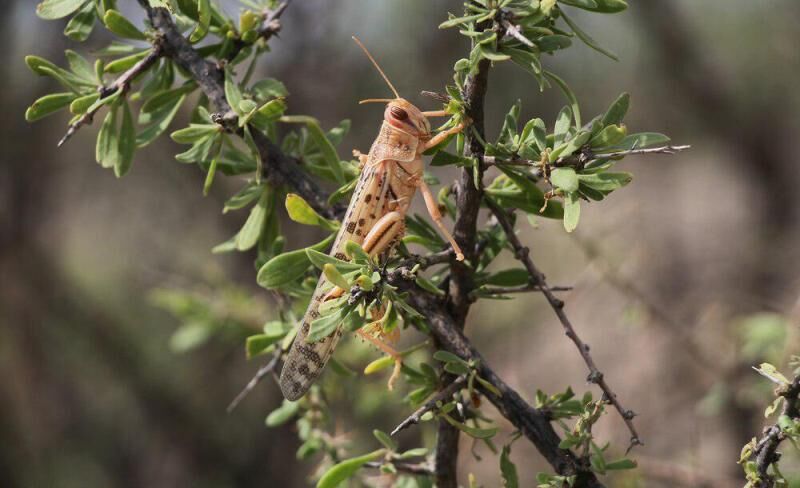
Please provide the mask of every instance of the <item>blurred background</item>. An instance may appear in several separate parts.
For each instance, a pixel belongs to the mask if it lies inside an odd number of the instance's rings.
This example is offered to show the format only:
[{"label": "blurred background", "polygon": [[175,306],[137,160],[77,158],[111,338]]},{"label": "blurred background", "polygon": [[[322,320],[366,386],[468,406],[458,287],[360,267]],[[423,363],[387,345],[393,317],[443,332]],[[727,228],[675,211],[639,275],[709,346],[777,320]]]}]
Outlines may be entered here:
[{"label": "blurred background", "polygon": [[[792,1],[707,0],[703,2],[637,0],[621,15],[574,15],[584,28],[621,58],[616,63],[579,44],[544,63],[572,85],[586,119],[603,112],[622,90],[632,93],[632,107],[626,120],[630,131],[661,131],[693,149],[674,156],[629,157],[620,167],[635,174],[633,183],[601,203],[585,206],[580,228],[569,236],[558,222],[541,220],[536,227],[523,225],[524,239],[552,283],[576,287],[564,296],[570,316],[624,404],[639,413],[636,422],[646,444],[632,453],[642,467],[636,474],[609,481],[610,486],[742,486],[738,457],[742,445],[760,432],[771,386],[750,368],[767,359],[786,371],[790,353],[797,351],[800,278],[800,168],[794,138],[799,128],[800,3]],[[0,19],[4,61],[1,65],[0,179],[0,486],[14,487],[306,486],[314,465],[294,460],[298,442],[290,424],[275,430],[264,427],[264,416],[281,403],[276,385],[267,380],[229,416],[224,408],[262,363],[245,359],[242,327],[202,327],[175,335],[180,322],[158,304],[169,300],[169,290],[186,289],[211,309],[220,293],[239,301],[237,310],[214,310],[221,323],[249,323],[256,329],[276,312],[268,294],[256,285],[251,255],[212,255],[209,249],[236,233],[247,213],[221,214],[222,204],[242,183],[219,178],[208,197],[202,197],[203,173],[196,167],[175,162],[178,146],[166,138],[137,153],[131,172],[122,181],[93,162],[97,122],[58,150],[55,145],[67,126],[63,112],[29,126],[22,115],[32,101],[55,88],[55,81],[34,76],[24,65],[23,55],[36,54],[63,64],[63,49],[97,49],[110,40],[99,28],[84,46],[63,38],[64,21],[46,22],[36,18],[31,0],[9,0]],[[280,79],[290,88],[289,112],[314,115],[327,127],[351,118],[353,127],[339,151],[345,157],[352,147],[366,152],[378,129],[382,107],[356,105],[360,98],[387,96],[387,89],[349,37],[355,33],[368,45],[402,94],[425,107],[435,103],[418,95],[420,90],[440,90],[451,80],[452,64],[467,52],[466,39],[454,32],[435,29],[449,11],[460,12],[461,2],[340,1],[307,0],[293,3],[282,19],[284,28],[256,73]],[[466,328],[495,370],[530,400],[538,388],[552,394],[571,386],[580,393],[588,389],[585,366],[542,297],[530,293],[505,302],[479,302]],[[540,93],[533,78],[513,65],[501,64],[490,73],[487,132],[495,134],[509,105],[521,97],[524,117],[540,116],[550,124],[565,101],[556,88]],[[375,427],[389,430],[409,412],[400,393],[372,390],[384,406],[362,399],[333,401],[336,427],[357,439]],[[462,438],[461,473],[473,472],[486,487],[500,485],[496,458]],[[512,454],[528,487],[538,470],[548,470],[532,446],[520,440]],[[608,413],[596,432],[622,456],[629,435],[616,415]],[[358,371],[378,353],[350,340],[339,358]],[[292,249],[320,239],[312,228],[293,228],[289,236]],[[800,463],[786,444],[783,471],[800,479]],[[401,445],[419,445],[419,429],[401,436]],[[120,2],[124,10],[140,17],[135,2]],[[366,380],[358,377],[338,386],[346,389]],[[189,116],[183,113],[172,126],[179,129]],[[435,173],[445,183],[455,173]],[[381,386],[386,378],[367,380]]]}]

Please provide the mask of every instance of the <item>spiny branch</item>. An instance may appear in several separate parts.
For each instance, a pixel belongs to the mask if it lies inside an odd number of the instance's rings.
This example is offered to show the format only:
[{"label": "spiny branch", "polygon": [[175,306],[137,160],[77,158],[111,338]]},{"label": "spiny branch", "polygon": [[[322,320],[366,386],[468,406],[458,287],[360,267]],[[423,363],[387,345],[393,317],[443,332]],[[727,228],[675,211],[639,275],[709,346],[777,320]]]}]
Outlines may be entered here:
[{"label": "spiny branch", "polygon": [[[492,295],[497,296],[509,294],[514,294],[538,291],[542,291],[542,287],[537,284],[529,284],[529,285],[510,287],[482,287],[471,292],[472,296],[482,295],[480,296]],[[572,290],[573,286],[555,286],[550,287],[550,291],[557,292],[563,292]]]},{"label": "spiny branch", "polygon": [[466,380],[463,375],[458,377],[446,387],[439,391],[413,413],[394,428],[390,434],[392,436],[409,427],[420,422],[422,416],[427,412],[436,408],[438,402],[446,400],[461,389]]},{"label": "spiny branch", "polygon": [[475,361],[477,375],[489,382],[501,393],[499,396],[479,384],[475,386],[498,410],[500,414],[519,430],[537,449],[557,473],[568,476],[577,475],[575,486],[595,488],[603,486],[592,471],[587,460],[579,458],[569,450],[560,448],[561,439],[553,428],[550,418],[546,413],[531,406],[512,388],[499,377],[465,335],[460,330],[444,304],[435,297],[416,286],[413,281],[400,278],[390,279],[391,284],[409,293],[409,303],[420,313],[426,317],[426,322],[439,347],[457,355],[467,361]]},{"label": "spiny branch", "polygon": [[[591,160],[609,160],[632,155],[661,154],[672,155],[692,147],[689,145],[666,145],[657,147],[649,148],[634,149],[605,153],[595,153],[591,149],[587,148],[577,153],[567,156],[559,158],[551,164],[556,167],[581,167]],[[502,165],[507,166],[527,166],[536,167],[538,172],[537,176],[541,176],[541,162],[538,160],[533,160],[517,157],[506,158],[494,156],[483,156],[481,159],[485,167]]]},{"label": "spiny branch", "polygon": [[523,245],[517,236],[507,213],[490,199],[486,199],[487,204],[506,233],[507,238],[513,249],[516,257],[527,269],[534,283],[539,285],[541,291],[556,314],[566,334],[576,346],[590,371],[587,380],[598,385],[604,393],[605,400],[612,404],[623,419],[631,434],[629,450],[636,445],[644,445],[633,423],[634,412],[623,407],[606,381],[603,374],[597,367],[589,351],[589,346],[581,340],[564,311],[564,302],[556,298],[546,281],[545,277],[535,265],[530,257],[528,248]]},{"label": "spiny branch", "polygon": [[[224,86],[224,74],[220,67],[208,61],[200,55],[180,32],[167,9],[150,7],[147,0],[140,0],[140,4],[146,10],[152,26],[163,38],[164,55],[168,56],[194,79],[217,110],[215,120],[227,130],[241,136],[242,132],[238,127],[238,117],[231,107],[225,95]],[[251,132],[263,164],[264,177],[274,184],[286,184],[300,195],[321,214],[327,218],[335,218],[345,210],[341,205],[331,206],[326,202],[325,194],[308,174],[303,171],[298,160],[283,153],[279,147],[260,131],[255,130]]]},{"label": "spiny branch", "polygon": [[248,395],[252,392],[252,391],[263,378],[275,370],[282,356],[283,351],[279,349],[268,362],[259,369],[254,376],[245,386],[242,390],[232,401],[225,411],[230,414],[241,402]]},{"label": "spiny branch", "polygon": [[[126,93],[130,87],[131,82],[138,76],[150,68],[162,55],[162,45],[159,39],[156,39],[151,50],[148,54],[120,76],[110,86],[98,88],[100,95],[98,100],[103,100],[119,92],[122,96]],[[56,145],[60,147],[72,137],[82,126],[90,124],[93,120],[94,116],[103,105],[96,104],[88,110],[79,118],[69,126],[65,134]]]}]

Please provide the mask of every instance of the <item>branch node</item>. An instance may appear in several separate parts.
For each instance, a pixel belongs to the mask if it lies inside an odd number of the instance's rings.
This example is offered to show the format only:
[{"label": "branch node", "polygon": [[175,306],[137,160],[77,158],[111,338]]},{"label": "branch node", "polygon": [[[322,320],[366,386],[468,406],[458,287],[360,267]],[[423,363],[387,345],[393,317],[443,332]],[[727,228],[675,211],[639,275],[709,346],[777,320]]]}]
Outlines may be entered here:
[{"label": "branch node", "polygon": [[[587,377],[587,382],[597,384],[603,379],[603,373],[598,370],[593,370]],[[608,396],[605,394],[604,392],[604,396]]]}]

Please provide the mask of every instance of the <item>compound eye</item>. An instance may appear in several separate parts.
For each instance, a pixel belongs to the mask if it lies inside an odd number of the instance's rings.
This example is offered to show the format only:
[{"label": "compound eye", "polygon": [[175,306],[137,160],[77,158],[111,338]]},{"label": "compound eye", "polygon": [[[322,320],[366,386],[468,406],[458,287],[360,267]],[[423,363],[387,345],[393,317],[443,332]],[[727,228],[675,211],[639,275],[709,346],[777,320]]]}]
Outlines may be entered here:
[{"label": "compound eye", "polygon": [[393,117],[398,120],[403,121],[408,119],[408,113],[403,109],[399,107],[395,106],[391,107],[390,111]]}]

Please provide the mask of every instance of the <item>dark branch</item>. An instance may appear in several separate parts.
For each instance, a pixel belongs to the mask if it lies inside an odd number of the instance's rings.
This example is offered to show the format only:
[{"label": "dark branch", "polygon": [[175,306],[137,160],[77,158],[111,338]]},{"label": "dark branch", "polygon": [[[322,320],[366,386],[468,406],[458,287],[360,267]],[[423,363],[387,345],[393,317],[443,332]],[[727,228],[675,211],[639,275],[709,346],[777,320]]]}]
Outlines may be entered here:
[{"label": "dark branch", "polygon": [[[180,32],[171,17],[169,11],[164,8],[151,8],[145,0],[139,0],[147,12],[153,28],[163,37],[164,54],[172,59],[179,66],[190,74],[217,110],[215,120],[227,130],[242,135],[237,122],[238,118],[225,97],[224,84],[224,72],[219,66],[204,59]],[[329,206],[319,186],[302,169],[298,160],[283,153],[277,145],[259,131],[253,130],[252,135],[263,163],[265,178],[275,184],[286,184],[299,194],[320,213],[328,218],[335,218],[344,211],[342,206]]]},{"label": "dark branch", "polygon": [[[498,296],[502,295],[524,293],[536,291],[542,291],[541,285],[536,284],[529,284],[529,285],[513,287],[482,287],[470,293],[474,298],[478,295],[484,296],[489,295]],[[549,289],[554,292],[560,292],[569,291],[574,288],[571,286],[554,286]]]},{"label": "dark branch", "polygon": [[[581,167],[586,163],[593,160],[608,160],[633,155],[660,154],[672,155],[692,147],[689,145],[667,145],[650,148],[634,149],[605,153],[595,153],[591,149],[587,148],[578,153],[573,154],[557,160],[551,165],[557,167]],[[507,166],[530,166],[536,168],[538,172],[535,176],[542,176],[541,161],[521,158],[519,157],[505,158],[493,156],[482,156],[482,162],[485,167],[502,165]]]},{"label": "dark branch", "polygon": [[[143,58],[114,81],[110,86],[99,88],[100,96],[97,100],[103,100],[119,92],[122,96],[126,93],[130,87],[132,81],[147,70],[159,59],[162,54],[162,45],[161,41],[157,39],[154,43],[150,52]],[[94,116],[103,105],[97,104],[85,113],[68,127],[67,131],[57,144],[59,148],[76,133],[82,126],[90,124],[93,120]]]},{"label": "dark branch", "polygon": [[602,487],[586,461],[578,458],[571,451],[559,448],[560,438],[553,428],[547,414],[531,406],[514,390],[497,375],[457,326],[443,304],[434,297],[405,280],[396,280],[391,283],[409,293],[409,302],[419,312],[424,315],[432,334],[440,347],[468,361],[473,359],[477,364],[476,373],[488,381],[500,391],[502,395],[498,396],[477,384],[480,391],[498,410],[509,421],[532,443],[559,475],[577,475],[575,487]]},{"label": "dark branch", "polygon": [[431,397],[429,400],[403,421],[390,433],[392,437],[404,429],[420,422],[422,416],[427,412],[433,410],[438,402],[446,400],[461,389],[466,380],[465,376],[459,376],[454,381]]},{"label": "dark branch", "polygon": [[[762,436],[756,443],[750,458],[755,460],[759,479],[754,488],[771,488],[775,486],[775,478],[769,474],[769,467],[779,461],[782,455],[777,450],[787,436],[779,424],[774,424],[764,429]],[[796,376],[790,384],[778,390],[777,395],[784,398],[784,404],[781,414],[795,420],[800,419],[800,376]]]},{"label": "dark branch", "polygon": [[[456,184],[456,198],[457,212],[453,233],[455,239],[466,254],[466,261],[452,261],[449,284],[448,309],[455,322],[454,326],[462,331],[472,300],[470,293],[473,287],[473,270],[468,263],[476,261],[475,242],[477,234],[477,220],[483,192],[482,185],[482,168],[478,167],[478,174],[474,175],[472,169],[463,168]],[[466,116],[470,119],[472,124],[466,131],[467,156],[481,158],[484,150],[481,141],[484,135],[484,101],[487,88],[489,70],[491,63],[484,58],[478,64],[477,71],[468,77],[465,83],[463,97],[466,103]],[[436,469],[436,484],[441,488],[455,488],[457,484],[456,476],[459,430],[445,421],[441,420],[438,429],[435,465]],[[452,375],[443,374],[443,385],[453,380]]]},{"label": "dark branch", "polygon": [[530,257],[528,248],[523,245],[517,236],[507,213],[490,199],[485,201],[505,231],[508,240],[514,250],[515,256],[525,267],[528,271],[535,284],[538,284],[542,292],[556,314],[567,336],[571,339],[578,349],[590,372],[587,378],[589,382],[597,384],[603,392],[606,400],[614,406],[623,419],[631,434],[630,448],[636,445],[644,445],[633,423],[634,412],[623,407],[606,381],[603,374],[597,367],[589,351],[590,347],[581,340],[564,311],[564,302],[555,297],[547,283],[545,277],[537,268]]}]

